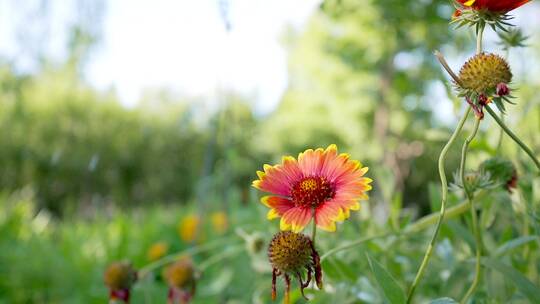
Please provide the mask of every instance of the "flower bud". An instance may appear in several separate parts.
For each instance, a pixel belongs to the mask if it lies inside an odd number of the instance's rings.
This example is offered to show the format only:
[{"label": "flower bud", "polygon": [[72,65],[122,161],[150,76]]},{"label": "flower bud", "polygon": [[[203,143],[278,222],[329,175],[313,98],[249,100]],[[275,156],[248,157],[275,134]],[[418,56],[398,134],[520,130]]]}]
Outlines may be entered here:
[{"label": "flower bud", "polygon": [[104,273],[104,280],[105,284],[109,287],[111,300],[117,300],[129,303],[130,290],[133,285],[137,279],[137,275],[136,271],[129,262],[115,262],[110,264],[107,268]]},{"label": "flower bud", "polygon": [[176,303],[180,300],[180,303],[188,303],[194,295],[196,286],[196,282],[195,269],[192,262],[189,258],[185,257],[178,260],[178,261],[172,264],[163,271],[163,277],[169,286],[168,301],[170,303]]},{"label": "flower bud", "polygon": [[496,88],[496,93],[497,95],[503,97],[501,96],[506,96],[510,94],[510,90],[508,86],[504,83],[499,83]]}]

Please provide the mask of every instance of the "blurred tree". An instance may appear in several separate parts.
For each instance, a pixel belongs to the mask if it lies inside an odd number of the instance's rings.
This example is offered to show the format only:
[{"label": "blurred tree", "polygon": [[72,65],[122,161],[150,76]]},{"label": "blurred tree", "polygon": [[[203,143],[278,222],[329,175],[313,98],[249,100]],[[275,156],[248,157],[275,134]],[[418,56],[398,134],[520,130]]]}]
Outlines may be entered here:
[{"label": "blurred tree", "polygon": [[404,191],[407,202],[427,202],[426,180],[436,180],[434,155],[438,153],[439,147],[426,141],[426,130],[434,127],[430,106],[425,101],[431,86],[441,78],[440,68],[431,56],[432,51],[450,39],[448,22],[452,11],[449,1],[351,0],[327,0],[322,3],[319,11],[311,19],[306,31],[299,34],[289,32],[286,40],[290,50],[290,78],[289,87],[277,112],[268,118],[259,136],[261,149],[274,153],[281,150],[290,152],[302,150],[305,146],[321,146],[334,142],[353,152],[376,170],[374,174],[380,174],[377,168],[389,168],[393,171],[395,189],[399,192]]}]

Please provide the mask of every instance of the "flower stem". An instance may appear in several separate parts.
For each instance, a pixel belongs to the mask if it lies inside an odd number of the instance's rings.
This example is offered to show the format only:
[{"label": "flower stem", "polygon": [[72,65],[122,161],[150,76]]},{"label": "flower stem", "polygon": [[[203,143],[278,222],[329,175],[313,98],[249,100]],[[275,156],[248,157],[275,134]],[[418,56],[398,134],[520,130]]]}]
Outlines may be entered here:
[{"label": "flower stem", "polygon": [[438,164],[442,190],[441,206],[437,223],[434,232],[424,256],[424,257],[409,291],[406,304],[411,303],[415,291],[419,283],[423,276],[433,252],[436,241],[445,215],[448,189],[446,174],[444,165],[445,165],[446,156],[450,148],[453,144],[461,131],[472,108],[468,107],[465,113],[458,124],[458,125],[451,137],[443,149],[440,155]]},{"label": "flower stem", "polygon": [[469,136],[465,141],[463,145],[462,150],[460,166],[460,178],[466,195],[469,200],[471,200],[473,196],[473,193],[471,193],[471,189],[468,188],[467,185],[465,178],[466,161],[467,157],[468,149],[470,144],[474,139],[478,131],[481,120],[482,119],[476,118],[475,121],[472,133]]},{"label": "flower stem", "polygon": [[477,37],[477,48],[476,53],[478,54],[482,53],[483,49],[483,35],[485,27],[485,23],[486,22],[482,21],[478,24]]},{"label": "flower stem", "polygon": [[533,161],[539,170],[540,170],[540,162],[535,156],[531,149],[525,144],[512,132],[495,112],[488,106],[484,107],[487,111],[507,134],[507,135],[515,141],[521,148]]},{"label": "flower stem", "polygon": [[[392,236],[406,236],[415,234],[431,226],[437,222],[439,216],[438,212],[425,216],[411,224],[410,224],[401,232],[388,232],[362,238],[334,248],[328,251],[323,255],[321,257],[321,261],[323,261],[330,256],[342,251],[350,249],[372,240],[381,239]],[[461,215],[470,209],[471,204],[469,200],[466,200],[446,210],[445,216],[445,220]],[[484,196],[487,192],[478,192],[477,198]]]},{"label": "flower stem", "polygon": [[317,228],[315,218],[315,209],[313,209],[313,214],[312,219],[313,217],[312,232],[311,238],[314,248],[315,246],[315,241]]},{"label": "flower stem", "polygon": [[476,118],[472,133],[469,136],[463,144],[460,168],[460,177],[464,190],[466,196],[470,206],[472,221],[472,228],[475,238],[476,256],[475,275],[472,283],[465,295],[461,301],[462,304],[465,304],[476,289],[479,283],[481,275],[481,253],[482,243],[481,232],[479,228],[476,210],[474,204],[474,192],[469,189],[465,177],[466,162],[469,145],[474,139],[478,131],[481,120]]},{"label": "flower stem", "polygon": [[203,262],[199,265],[199,271],[203,272],[209,267],[217,263],[222,261],[227,258],[234,256],[239,253],[245,250],[243,246],[238,246],[236,247],[230,248],[226,251],[224,252],[220,252],[217,254],[209,258]]},{"label": "flower stem", "polygon": [[482,271],[481,266],[482,244],[482,236],[480,227],[477,216],[476,209],[474,205],[474,198],[471,197],[469,200],[471,205],[471,213],[473,233],[474,233],[476,249],[475,273],[472,284],[460,302],[461,304],[465,304],[475,291],[480,281]]},{"label": "flower stem", "polygon": [[156,269],[175,261],[179,258],[186,255],[191,255],[217,248],[232,241],[230,238],[223,238],[203,245],[197,246],[192,247],[187,249],[164,257],[158,260],[147,265],[139,270],[138,275],[139,279],[143,278],[149,273]]},{"label": "flower stem", "polygon": [[[496,150],[497,154],[499,154],[501,149],[504,135],[504,130],[501,128],[499,131],[499,135],[497,143]],[[504,124],[504,115],[501,115],[501,120]]]}]

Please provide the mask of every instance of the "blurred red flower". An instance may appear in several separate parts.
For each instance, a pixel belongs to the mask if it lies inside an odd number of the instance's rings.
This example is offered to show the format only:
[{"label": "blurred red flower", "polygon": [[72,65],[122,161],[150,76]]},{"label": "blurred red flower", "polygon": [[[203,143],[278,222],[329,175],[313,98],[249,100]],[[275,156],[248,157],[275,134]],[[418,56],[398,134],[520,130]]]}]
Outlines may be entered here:
[{"label": "blurred red flower", "polygon": [[465,9],[470,8],[476,10],[486,10],[492,12],[502,13],[506,13],[515,9],[525,4],[531,0],[455,0]]}]

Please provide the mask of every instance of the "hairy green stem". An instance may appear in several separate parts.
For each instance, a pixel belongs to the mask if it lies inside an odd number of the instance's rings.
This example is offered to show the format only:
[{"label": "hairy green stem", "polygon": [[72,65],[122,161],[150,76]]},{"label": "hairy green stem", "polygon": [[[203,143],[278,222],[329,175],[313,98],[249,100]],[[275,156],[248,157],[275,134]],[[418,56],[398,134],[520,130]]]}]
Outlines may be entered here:
[{"label": "hairy green stem", "polygon": [[484,21],[482,21],[478,24],[477,37],[477,48],[476,53],[478,54],[482,53],[483,49],[483,37],[485,26],[486,25]]},{"label": "hairy green stem", "polygon": [[531,149],[525,144],[512,132],[495,112],[488,106],[484,107],[487,111],[499,125],[507,134],[507,135],[515,141],[520,147],[532,160],[535,164],[538,169],[540,170],[540,162],[535,156]]},{"label": "hairy green stem", "polygon": [[[499,131],[499,135],[497,143],[496,150],[497,154],[499,154],[501,149],[504,135],[504,130],[501,128]],[[504,124],[504,117],[505,116],[501,115],[501,120]]]},{"label": "hairy green stem", "polygon": [[466,197],[470,204],[471,215],[472,219],[472,229],[475,237],[476,255],[475,275],[472,283],[465,295],[461,301],[462,304],[465,304],[475,291],[479,283],[481,276],[481,254],[482,242],[481,233],[474,204],[474,190],[469,189],[467,183],[465,176],[466,162],[469,145],[474,139],[478,131],[481,120],[476,117],[473,130],[469,136],[463,144],[460,167],[460,177]]},{"label": "hairy green stem", "polygon": [[457,127],[449,140],[443,149],[439,157],[438,165],[441,182],[442,190],[441,209],[440,207],[439,217],[434,232],[424,256],[423,260],[419,268],[408,294],[407,303],[411,303],[416,289],[424,274],[430,259],[433,253],[434,247],[445,215],[448,192],[448,188],[445,167],[445,162],[447,154],[453,144],[461,131],[470,113],[471,108],[467,106],[467,110],[459,122]]}]

